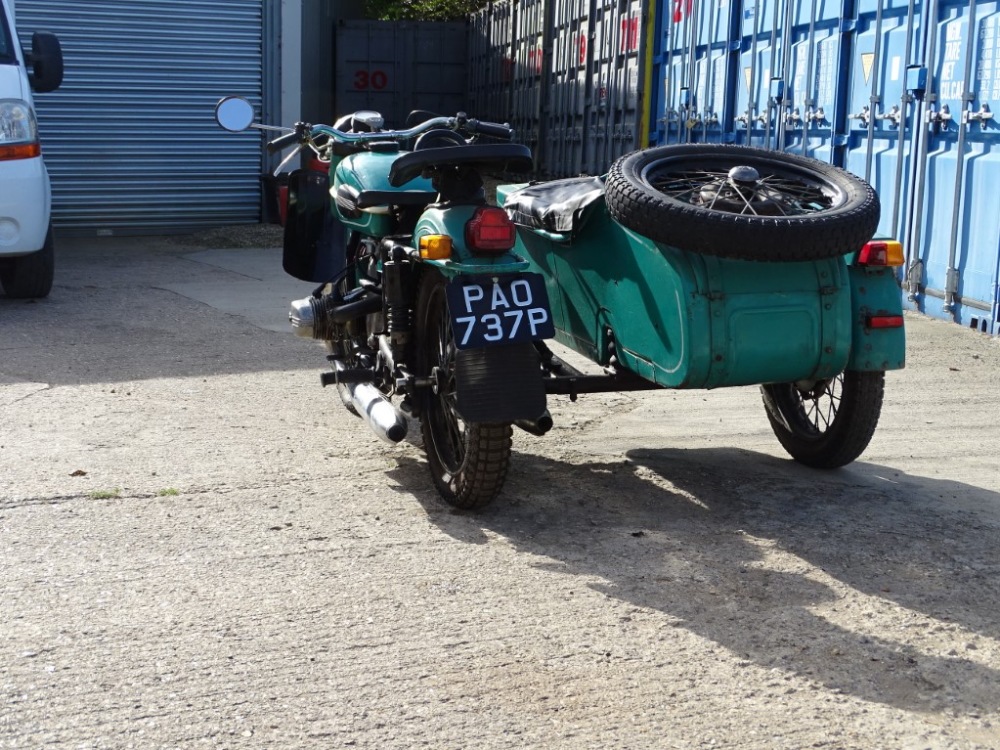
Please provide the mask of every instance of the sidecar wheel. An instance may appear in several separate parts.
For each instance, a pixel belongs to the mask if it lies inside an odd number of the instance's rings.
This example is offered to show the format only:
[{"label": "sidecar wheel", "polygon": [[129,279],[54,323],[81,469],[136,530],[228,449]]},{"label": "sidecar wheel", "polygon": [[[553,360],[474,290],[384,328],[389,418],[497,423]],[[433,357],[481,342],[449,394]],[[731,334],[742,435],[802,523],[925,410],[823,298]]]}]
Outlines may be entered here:
[{"label": "sidecar wheel", "polygon": [[501,490],[508,469],[511,450],[512,428],[510,423],[472,423],[464,421],[456,410],[455,369],[455,345],[445,294],[446,281],[437,271],[426,271],[422,279],[416,310],[416,363],[418,376],[435,378],[437,384],[434,388],[426,387],[420,390],[420,420],[422,437],[430,470],[437,489],[448,504],[465,509],[481,508],[493,500]]},{"label": "sidecar wheel", "polygon": [[831,469],[843,466],[857,459],[867,447],[879,420],[884,391],[884,372],[847,371],[829,380],[822,381],[807,391],[792,383],[771,384],[760,386],[768,419],[779,442],[795,460],[814,468]]},{"label": "sidecar wheel", "polygon": [[843,170],[823,162],[778,151],[728,145],[690,144],[652,148],[626,155],[613,164],[606,181],[606,198],[610,213],[619,223],[646,237],[688,251],[727,258],[760,261],[805,261],[829,258],[858,250],[875,234],[881,207],[876,193],[865,181]]}]

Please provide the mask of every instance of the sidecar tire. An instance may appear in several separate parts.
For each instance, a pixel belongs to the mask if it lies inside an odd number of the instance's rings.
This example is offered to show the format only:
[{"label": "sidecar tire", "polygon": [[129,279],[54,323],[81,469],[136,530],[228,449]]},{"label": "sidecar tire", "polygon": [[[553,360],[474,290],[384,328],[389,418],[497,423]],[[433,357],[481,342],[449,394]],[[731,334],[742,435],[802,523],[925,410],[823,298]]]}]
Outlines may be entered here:
[{"label": "sidecar tire", "polygon": [[830,400],[829,408],[824,410],[818,402],[801,393],[794,383],[786,383],[762,385],[761,390],[767,416],[773,431],[783,447],[797,461],[813,468],[832,469],[849,464],[861,455],[868,446],[878,422],[883,401],[885,372],[879,371],[871,372],[847,371],[827,382],[822,395]]},{"label": "sidecar tire", "polygon": [[[445,501],[459,509],[477,509],[486,506],[498,495],[505,481],[511,455],[512,423],[474,423],[462,421],[455,409],[454,398],[449,398],[447,393],[435,393],[431,387],[423,387],[418,394],[421,433],[429,468],[436,487]],[[435,367],[443,367],[450,383],[454,378],[454,345],[449,346],[449,339],[453,336],[445,295],[445,278],[437,271],[428,269],[423,273],[417,300],[415,334],[417,376],[429,377]]]},{"label": "sidecar tire", "polygon": [[[870,185],[844,170],[816,160],[782,152],[740,146],[705,144],[689,144],[653,148],[626,155],[613,164],[606,180],[606,199],[610,214],[625,227],[651,239],[687,251],[725,258],[775,262],[820,260],[859,250],[876,232],[880,215],[879,199]],[[708,183],[735,167],[752,167],[762,179],[753,185],[763,186],[766,178],[780,178],[795,184],[783,196],[793,196],[795,188],[806,186],[821,191],[825,206],[806,199],[798,205],[804,212],[793,215],[764,215],[757,213],[737,213],[701,204],[704,194],[693,187],[690,191],[692,202],[666,194],[655,186],[656,178],[673,175],[677,185],[676,175],[697,175],[689,184],[698,184],[698,175]]]}]

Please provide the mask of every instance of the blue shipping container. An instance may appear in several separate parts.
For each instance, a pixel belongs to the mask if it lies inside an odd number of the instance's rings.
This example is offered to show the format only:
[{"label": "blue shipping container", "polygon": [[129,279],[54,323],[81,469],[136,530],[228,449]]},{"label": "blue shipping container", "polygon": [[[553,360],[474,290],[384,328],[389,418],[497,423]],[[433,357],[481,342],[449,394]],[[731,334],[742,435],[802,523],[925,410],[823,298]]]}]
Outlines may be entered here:
[{"label": "blue shipping container", "polygon": [[1000,227],[996,187],[1000,182],[1000,125],[991,112],[1000,100],[1000,0],[722,0],[716,4],[693,0],[672,0],[658,5],[653,53],[654,73],[650,115],[650,143],[730,142],[791,151],[836,164],[870,180],[884,203],[879,232],[903,240],[908,260],[901,280],[909,307],[986,332],[1000,334]]}]

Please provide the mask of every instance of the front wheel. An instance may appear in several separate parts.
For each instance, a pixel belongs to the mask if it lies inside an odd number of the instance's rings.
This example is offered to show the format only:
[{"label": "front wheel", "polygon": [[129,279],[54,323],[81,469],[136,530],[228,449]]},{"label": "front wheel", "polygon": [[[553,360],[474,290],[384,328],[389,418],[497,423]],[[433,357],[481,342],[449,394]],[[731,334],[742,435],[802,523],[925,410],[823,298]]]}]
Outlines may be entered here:
[{"label": "front wheel", "polygon": [[9,298],[20,299],[43,298],[48,296],[54,281],[54,246],[52,229],[50,225],[42,249],[27,255],[7,259],[0,262],[0,284]]},{"label": "front wheel", "polygon": [[779,442],[796,461],[815,468],[831,469],[843,466],[855,460],[867,448],[879,420],[884,390],[884,372],[847,371],[833,378],[808,386],[792,383],[771,384],[760,386],[768,419]]},{"label": "front wheel", "polygon": [[428,270],[422,277],[416,311],[416,359],[418,375],[432,379],[433,385],[421,389],[420,404],[421,431],[428,462],[437,489],[448,503],[459,508],[470,509],[484,507],[497,496],[504,482],[510,459],[512,431],[511,423],[467,423],[457,411],[457,390],[455,372],[456,349],[445,293],[446,280],[436,271]]}]

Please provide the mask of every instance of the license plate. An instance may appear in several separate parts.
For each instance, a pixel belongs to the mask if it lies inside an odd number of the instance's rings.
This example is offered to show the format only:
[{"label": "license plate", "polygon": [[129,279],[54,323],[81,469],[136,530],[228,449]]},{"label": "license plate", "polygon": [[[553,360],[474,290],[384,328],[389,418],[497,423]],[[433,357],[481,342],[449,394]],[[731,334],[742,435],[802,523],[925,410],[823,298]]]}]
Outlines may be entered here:
[{"label": "license plate", "polygon": [[553,337],[555,333],[544,281],[540,275],[530,273],[497,277],[457,278],[445,286],[456,346],[463,349],[522,342]]}]

